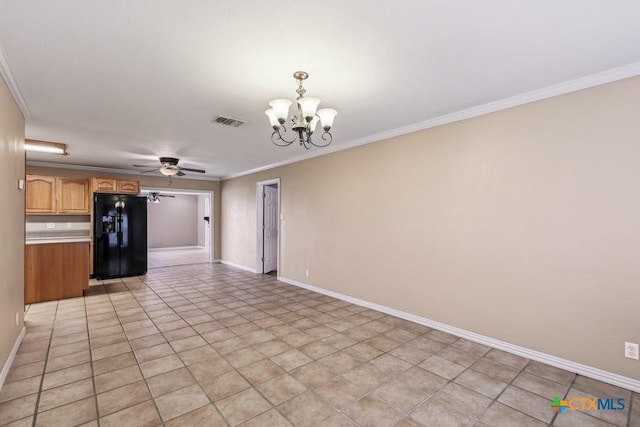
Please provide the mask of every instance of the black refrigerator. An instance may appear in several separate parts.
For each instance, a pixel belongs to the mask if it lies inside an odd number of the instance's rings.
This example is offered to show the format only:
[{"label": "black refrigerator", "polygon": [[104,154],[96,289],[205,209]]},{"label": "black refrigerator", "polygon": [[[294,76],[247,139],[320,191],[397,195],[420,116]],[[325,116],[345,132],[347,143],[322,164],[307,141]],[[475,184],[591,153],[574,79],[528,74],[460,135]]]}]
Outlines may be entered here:
[{"label": "black refrigerator", "polygon": [[114,278],[147,274],[147,198],[128,195],[95,193],[94,198],[94,277],[98,279]]}]

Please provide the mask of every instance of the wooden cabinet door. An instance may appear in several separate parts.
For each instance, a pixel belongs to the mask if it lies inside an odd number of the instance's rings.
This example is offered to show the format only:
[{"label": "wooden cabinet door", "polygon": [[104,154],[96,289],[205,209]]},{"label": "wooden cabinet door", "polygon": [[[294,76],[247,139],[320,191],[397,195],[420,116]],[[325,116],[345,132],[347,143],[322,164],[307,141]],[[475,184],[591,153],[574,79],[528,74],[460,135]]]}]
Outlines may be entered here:
[{"label": "wooden cabinet door", "polygon": [[25,304],[30,304],[40,302],[38,280],[38,266],[37,245],[26,245],[25,250],[25,292],[24,299]]},{"label": "wooden cabinet door", "polygon": [[26,213],[56,213],[56,178],[54,177],[27,175],[26,180]]},{"label": "wooden cabinet door", "polygon": [[117,192],[117,181],[114,179],[96,178],[92,178],[92,192],[101,192],[105,193],[112,192]]},{"label": "wooden cabinet door", "polygon": [[128,180],[119,180],[118,179],[117,184],[118,193],[138,194],[139,192],[139,183],[138,181]]},{"label": "wooden cabinet door", "polygon": [[57,212],[65,214],[89,214],[89,182],[87,179],[57,178]]}]

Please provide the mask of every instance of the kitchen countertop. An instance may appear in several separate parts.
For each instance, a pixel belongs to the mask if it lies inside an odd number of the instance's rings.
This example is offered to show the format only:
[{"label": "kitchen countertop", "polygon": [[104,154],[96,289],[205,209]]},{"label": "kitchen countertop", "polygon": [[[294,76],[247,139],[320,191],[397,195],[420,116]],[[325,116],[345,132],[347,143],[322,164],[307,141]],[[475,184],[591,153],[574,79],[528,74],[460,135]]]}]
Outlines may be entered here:
[{"label": "kitchen countertop", "polygon": [[28,238],[24,241],[26,245],[42,244],[48,244],[71,243],[91,243],[91,238],[87,236],[86,237],[80,236],[70,236],[68,237],[58,237],[36,238]]}]

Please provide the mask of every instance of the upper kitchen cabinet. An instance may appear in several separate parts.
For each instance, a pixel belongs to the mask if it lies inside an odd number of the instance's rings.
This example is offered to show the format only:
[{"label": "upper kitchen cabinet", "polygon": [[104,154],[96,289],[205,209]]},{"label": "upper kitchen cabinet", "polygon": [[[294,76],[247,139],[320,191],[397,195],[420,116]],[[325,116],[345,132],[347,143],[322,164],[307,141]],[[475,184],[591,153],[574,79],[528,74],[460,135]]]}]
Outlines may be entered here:
[{"label": "upper kitchen cabinet", "polygon": [[31,214],[53,214],[86,215],[90,214],[89,201],[89,181],[85,179],[27,175],[26,180],[27,184],[26,195],[26,213]]},{"label": "upper kitchen cabinet", "polygon": [[139,194],[139,181],[129,180],[117,180],[117,192],[127,194]]},{"label": "upper kitchen cabinet", "polygon": [[26,175],[26,213],[47,213],[52,214],[56,213],[56,177]]},{"label": "upper kitchen cabinet", "polygon": [[90,214],[89,201],[89,182],[87,179],[57,178],[57,212],[64,214]]},{"label": "upper kitchen cabinet", "polygon": [[93,193],[108,193],[131,194],[139,194],[139,181],[131,180],[121,180],[105,178],[95,178],[91,178],[91,188]]}]

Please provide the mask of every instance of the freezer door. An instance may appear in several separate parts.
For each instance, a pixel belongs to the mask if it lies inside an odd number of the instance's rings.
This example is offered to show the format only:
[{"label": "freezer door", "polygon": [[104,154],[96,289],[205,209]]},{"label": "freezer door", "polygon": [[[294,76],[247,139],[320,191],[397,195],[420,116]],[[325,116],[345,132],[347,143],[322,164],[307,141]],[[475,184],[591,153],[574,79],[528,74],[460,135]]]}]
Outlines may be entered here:
[{"label": "freezer door", "polygon": [[122,195],[120,199],[121,212],[120,223],[120,272],[121,276],[141,275],[147,272],[147,197],[130,196]]}]

